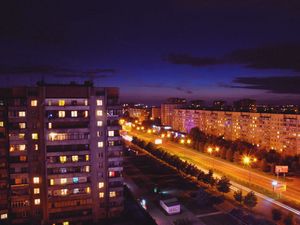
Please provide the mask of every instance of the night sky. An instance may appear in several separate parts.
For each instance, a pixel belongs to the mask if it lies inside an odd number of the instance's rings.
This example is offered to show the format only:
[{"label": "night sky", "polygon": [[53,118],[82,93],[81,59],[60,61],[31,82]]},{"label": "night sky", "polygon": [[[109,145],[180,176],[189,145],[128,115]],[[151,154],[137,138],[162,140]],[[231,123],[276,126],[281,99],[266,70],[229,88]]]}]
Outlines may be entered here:
[{"label": "night sky", "polygon": [[300,103],[300,0],[282,0],[168,0],[134,1],[128,0],[84,1],[53,0],[49,1],[9,1],[0,3],[0,86],[25,85],[33,84],[42,79],[48,82],[84,81],[94,76],[94,84],[101,86],[116,86],[120,87],[122,101],[131,101],[149,103],[158,103],[169,97],[184,97],[188,99],[203,99],[209,102],[215,99],[225,99],[231,101],[240,98],[253,98],[262,103]]}]

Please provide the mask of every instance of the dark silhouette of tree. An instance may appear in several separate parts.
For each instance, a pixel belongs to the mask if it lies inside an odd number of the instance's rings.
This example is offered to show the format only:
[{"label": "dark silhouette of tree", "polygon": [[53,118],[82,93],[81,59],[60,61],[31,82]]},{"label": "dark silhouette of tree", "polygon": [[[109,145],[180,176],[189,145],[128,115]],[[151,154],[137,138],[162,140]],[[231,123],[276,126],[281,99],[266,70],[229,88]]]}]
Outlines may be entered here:
[{"label": "dark silhouette of tree", "polygon": [[276,222],[280,221],[282,218],[282,212],[278,209],[274,209],[276,208],[272,209],[272,219]]},{"label": "dark silhouette of tree", "polygon": [[234,192],[234,196],[233,194],[235,200],[240,204],[242,204],[243,200],[243,198],[242,191],[240,190],[238,190]]},{"label": "dark silhouette of tree", "polygon": [[251,209],[254,208],[257,204],[257,198],[254,192],[252,191],[248,193],[244,198],[244,203],[247,207]]},{"label": "dark silhouette of tree", "polygon": [[286,225],[295,225],[296,224],[295,221],[293,214],[290,214],[288,215],[284,218],[283,223]]},{"label": "dark silhouette of tree", "polygon": [[230,181],[226,176],[222,176],[221,179],[219,179],[216,185],[218,191],[222,192],[224,195],[224,193],[228,193],[230,190],[230,185],[231,187]]}]

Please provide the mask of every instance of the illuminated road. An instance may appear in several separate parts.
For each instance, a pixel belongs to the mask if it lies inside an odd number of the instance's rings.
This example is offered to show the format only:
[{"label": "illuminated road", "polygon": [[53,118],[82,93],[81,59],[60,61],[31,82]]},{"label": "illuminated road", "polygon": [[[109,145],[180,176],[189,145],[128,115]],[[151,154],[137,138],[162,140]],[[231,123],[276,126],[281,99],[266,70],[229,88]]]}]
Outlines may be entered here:
[{"label": "illuminated road", "polygon": [[[164,143],[160,146],[170,153],[175,154],[184,160],[194,164],[200,168],[212,168],[218,172],[215,173],[219,176],[223,174],[235,179],[235,182],[231,182],[234,188],[243,188],[243,190],[250,190],[245,187],[238,184],[239,183],[244,183],[244,184],[249,182],[249,170],[240,167],[231,163],[221,160],[217,158],[211,157],[199,152],[189,148],[180,145],[173,142],[164,140]],[[275,178],[274,178],[251,171],[250,182],[255,185],[261,187],[270,191],[274,191],[273,190],[271,183]],[[284,192],[283,195],[285,198],[300,203],[300,185],[293,184],[289,183],[287,188],[287,192]],[[264,195],[257,193],[258,196],[270,202],[295,213],[295,214],[300,215],[300,211],[294,209],[287,206]],[[146,141],[154,142],[157,136],[143,133],[131,132],[131,134]]]}]

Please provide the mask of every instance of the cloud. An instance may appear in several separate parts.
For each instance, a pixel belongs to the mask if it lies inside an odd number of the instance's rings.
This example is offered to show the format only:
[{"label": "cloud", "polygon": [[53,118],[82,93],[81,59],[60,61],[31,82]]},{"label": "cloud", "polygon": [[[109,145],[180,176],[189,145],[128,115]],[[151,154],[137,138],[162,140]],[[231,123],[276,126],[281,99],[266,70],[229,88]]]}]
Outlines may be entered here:
[{"label": "cloud", "polygon": [[257,77],[253,76],[255,77],[236,77],[233,81],[234,85],[222,85],[224,86],[232,88],[240,88],[253,89],[264,90],[268,91],[272,93],[285,94],[300,94],[300,76],[275,76],[261,77]]},{"label": "cloud", "polygon": [[[111,74],[115,74],[116,70],[114,69],[109,68],[105,69],[99,68],[84,70],[79,70],[61,67],[49,65],[45,65],[23,66],[14,66],[0,65],[0,76],[19,75],[19,76],[30,75],[44,75],[56,77],[69,78],[83,78],[86,76],[94,76],[94,78],[105,78],[110,76]],[[107,73],[110,74],[110,75],[107,75]]]},{"label": "cloud", "polygon": [[203,66],[216,65],[221,63],[221,61],[215,58],[207,57],[200,57],[192,56],[188,54],[178,54],[172,53],[163,58],[165,59],[164,60],[170,63],[180,65],[200,66]]},{"label": "cloud", "polygon": [[281,44],[269,46],[254,48],[236,50],[229,54],[227,57],[229,63],[241,64],[249,68],[260,69],[288,69],[298,71],[300,71],[300,44],[296,43],[294,44]]},{"label": "cloud", "polygon": [[284,69],[296,71],[300,71],[300,43],[290,43],[288,44],[280,44],[264,46],[253,48],[241,49],[235,50],[219,58],[215,57],[202,57],[194,56],[187,54],[177,54],[173,53],[164,58],[167,62],[178,65],[188,65],[196,67],[200,67],[217,65],[224,64],[231,64],[242,65],[247,68],[258,69]]},{"label": "cloud", "polygon": [[187,94],[193,94],[193,91],[190,90],[179,86],[171,86],[160,84],[145,84],[147,85],[142,85],[142,87],[151,88],[157,88],[168,89],[172,89],[183,92]]}]

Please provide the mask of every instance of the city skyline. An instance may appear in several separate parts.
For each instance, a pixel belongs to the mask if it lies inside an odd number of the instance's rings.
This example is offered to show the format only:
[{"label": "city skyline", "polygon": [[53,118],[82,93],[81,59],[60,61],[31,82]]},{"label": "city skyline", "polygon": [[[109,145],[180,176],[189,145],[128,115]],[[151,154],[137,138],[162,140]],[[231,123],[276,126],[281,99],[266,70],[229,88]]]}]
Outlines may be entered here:
[{"label": "city skyline", "polygon": [[300,21],[299,2],[261,1],[242,2],[238,1],[223,2],[219,1],[202,2],[196,1],[166,1],[137,2],[135,1],[111,3],[93,2],[84,5],[74,1],[70,4],[63,2],[39,3],[4,3],[1,11],[0,34],[0,78],[2,86],[31,85],[43,79],[47,82],[59,82],[63,83],[73,81],[80,82],[93,78],[96,86],[117,86],[121,88],[121,102],[131,101],[158,104],[170,97],[178,96],[189,99],[203,99],[209,101],[216,99],[224,99],[231,102],[240,98],[250,98],[257,99],[259,103],[278,103],[295,104],[299,102],[299,87],[300,82],[299,69],[300,31],[296,28]]}]

